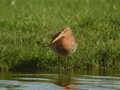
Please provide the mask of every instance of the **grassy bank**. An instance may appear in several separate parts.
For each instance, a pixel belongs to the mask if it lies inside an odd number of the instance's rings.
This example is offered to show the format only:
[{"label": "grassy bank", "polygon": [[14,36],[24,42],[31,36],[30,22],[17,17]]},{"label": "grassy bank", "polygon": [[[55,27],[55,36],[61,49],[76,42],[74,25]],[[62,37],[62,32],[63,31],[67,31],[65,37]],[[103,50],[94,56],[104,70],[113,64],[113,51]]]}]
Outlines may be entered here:
[{"label": "grassy bank", "polygon": [[70,56],[72,63],[75,70],[81,70],[95,69],[99,70],[103,69],[106,71],[112,70],[115,71],[120,71],[120,29],[120,0],[31,0],[27,1],[23,0],[0,0],[0,70],[4,70],[19,71],[28,71],[32,72],[37,71],[43,71],[47,70],[54,71],[57,65],[57,57],[54,52],[52,52],[50,48],[46,48],[41,45],[49,43],[51,39],[52,35],[60,30],[63,26],[69,26],[71,27],[76,38],[78,43],[78,48],[76,52]]}]

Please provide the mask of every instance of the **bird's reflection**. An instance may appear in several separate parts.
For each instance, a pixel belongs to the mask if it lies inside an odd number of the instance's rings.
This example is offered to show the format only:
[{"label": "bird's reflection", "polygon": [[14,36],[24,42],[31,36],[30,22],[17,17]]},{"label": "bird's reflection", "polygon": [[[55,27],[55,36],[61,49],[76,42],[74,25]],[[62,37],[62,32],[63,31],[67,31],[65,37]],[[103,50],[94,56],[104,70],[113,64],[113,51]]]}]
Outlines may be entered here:
[{"label": "bird's reflection", "polygon": [[72,68],[68,67],[65,69],[63,69],[62,66],[59,70],[61,71],[58,71],[57,80],[56,79],[56,84],[64,88],[64,90],[75,90],[75,88],[73,84],[73,80],[74,81],[72,77],[73,76],[73,72]]},{"label": "bird's reflection", "polygon": [[63,86],[64,90],[75,90],[75,88],[73,84],[66,84]]}]

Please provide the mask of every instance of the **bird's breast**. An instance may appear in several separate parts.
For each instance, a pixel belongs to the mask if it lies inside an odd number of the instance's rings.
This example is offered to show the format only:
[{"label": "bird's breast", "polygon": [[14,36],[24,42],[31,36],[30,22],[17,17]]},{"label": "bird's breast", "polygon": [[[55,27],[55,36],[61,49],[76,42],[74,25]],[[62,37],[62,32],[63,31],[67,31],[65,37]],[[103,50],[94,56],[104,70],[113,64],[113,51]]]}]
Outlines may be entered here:
[{"label": "bird's breast", "polygon": [[67,56],[68,55],[75,50],[75,43],[76,45],[75,40],[73,37],[69,38],[65,37],[62,37],[62,38],[51,44],[52,49],[59,55],[62,56]]}]

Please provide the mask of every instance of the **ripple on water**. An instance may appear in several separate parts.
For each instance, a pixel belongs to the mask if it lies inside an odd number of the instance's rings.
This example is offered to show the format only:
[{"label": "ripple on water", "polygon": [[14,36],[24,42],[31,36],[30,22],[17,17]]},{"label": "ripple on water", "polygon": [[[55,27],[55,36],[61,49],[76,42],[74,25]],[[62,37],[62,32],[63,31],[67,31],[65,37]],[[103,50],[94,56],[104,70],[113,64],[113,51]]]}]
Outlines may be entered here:
[{"label": "ripple on water", "polygon": [[82,77],[80,78],[75,78],[76,80],[76,85],[77,83],[76,87],[79,88],[81,88],[87,90],[85,89],[96,90],[116,90],[120,89],[120,77],[105,76],[96,76],[82,75]]},{"label": "ripple on water", "polygon": [[[56,77],[55,79],[56,75],[52,74],[47,76],[47,74],[41,74],[43,75],[38,76],[40,75],[34,77],[34,76],[31,77],[27,76],[23,77],[23,76],[20,77],[16,76],[11,78],[11,80],[0,80],[0,90],[65,90],[64,88],[58,85],[56,85],[57,80]],[[98,76],[82,75],[78,75],[80,76],[76,76],[72,77],[73,81],[70,83],[76,88],[71,90],[116,90],[120,89],[120,77],[110,76]]]},{"label": "ripple on water", "polygon": [[62,88],[52,83],[50,83],[44,82],[46,83],[42,82],[28,82],[18,81],[4,80],[0,80],[0,90],[7,90],[5,89],[14,90],[51,90],[49,89],[54,90],[62,90]]}]

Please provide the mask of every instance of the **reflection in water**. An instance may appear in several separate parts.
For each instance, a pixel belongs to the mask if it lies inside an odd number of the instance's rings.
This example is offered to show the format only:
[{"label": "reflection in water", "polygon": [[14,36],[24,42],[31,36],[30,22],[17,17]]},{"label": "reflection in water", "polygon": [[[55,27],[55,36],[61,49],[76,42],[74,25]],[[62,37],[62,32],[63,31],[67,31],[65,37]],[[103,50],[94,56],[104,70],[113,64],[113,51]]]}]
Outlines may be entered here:
[{"label": "reflection in water", "polygon": [[60,73],[56,75],[57,74],[19,74],[17,75],[13,74],[10,76],[7,75],[9,74],[0,74],[0,90],[120,90],[120,75],[118,76],[102,76],[86,75],[75,74],[71,71],[63,70],[62,69]]},{"label": "reflection in water", "polygon": [[74,86],[71,84],[66,84],[63,86],[65,90],[75,90]]},{"label": "reflection in water", "polygon": [[71,63],[66,62],[66,64],[67,64],[65,69],[62,68],[60,64],[60,69],[59,69],[57,78],[56,83],[58,85],[59,85],[65,89],[63,90],[76,90],[74,88],[72,76],[73,74],[72,65],[69,64]]},{"label": "reflection in water", "polygon": [[63,90],[76,90],[74,88],[72,76],[70,72],[68,73],[59,73],[58,75],[57,82],[56,83],[62,87],[65,89]]}]

